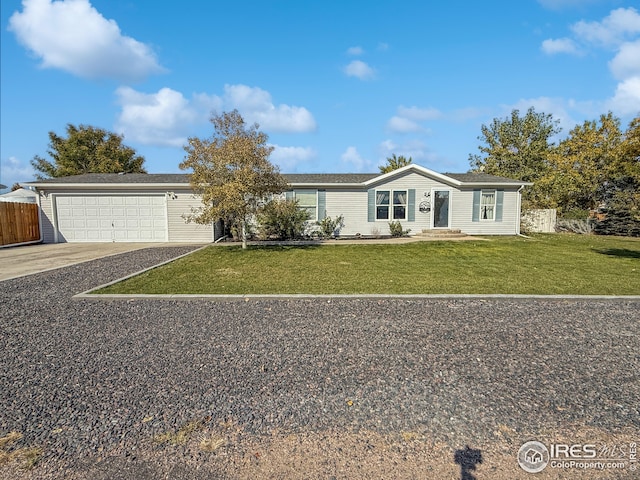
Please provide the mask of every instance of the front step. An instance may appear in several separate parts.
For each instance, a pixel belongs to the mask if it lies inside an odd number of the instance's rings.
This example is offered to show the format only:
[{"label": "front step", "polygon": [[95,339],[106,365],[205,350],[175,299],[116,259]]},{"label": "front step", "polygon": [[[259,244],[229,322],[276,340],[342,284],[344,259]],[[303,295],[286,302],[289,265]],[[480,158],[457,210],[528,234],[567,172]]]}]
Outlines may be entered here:
[{"label": "front step", "polygon": [[461,232],[461,230],[457,229],[423,229],[422,232],[416,234],[415,237],[444,238],[452,238],[463,237],[467,236],[466,234]]}]

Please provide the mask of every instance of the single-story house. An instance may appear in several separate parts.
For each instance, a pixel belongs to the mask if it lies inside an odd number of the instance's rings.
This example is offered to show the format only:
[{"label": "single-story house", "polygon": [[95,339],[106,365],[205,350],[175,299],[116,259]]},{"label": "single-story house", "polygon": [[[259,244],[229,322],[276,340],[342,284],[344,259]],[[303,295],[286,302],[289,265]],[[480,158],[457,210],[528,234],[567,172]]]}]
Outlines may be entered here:
[{"label": "single-story house", "polygon": [[[283,198],[295,198],[301,207],[309,210],[312,220],[343,215],[344,223],[339,235],[389,235],[389,222],[397,220],[413,234],[435,229],[455,229],[467,234],[486,235],[514,235],[519,233],[521,211],[521,190],[530,183],[480,173],[442,174],[416,164],[412,164],[385,174],[285,174],[291,190],[283,193]],[[184,216],[200,205],[199,197],[191,190],[188,174],[86,174],[31,182],[23,184],[37,189],[42,212],[44,242],[190,242],[199,243],[215,241],[217,234],[213,225],[202,225],[186,222]]]}]

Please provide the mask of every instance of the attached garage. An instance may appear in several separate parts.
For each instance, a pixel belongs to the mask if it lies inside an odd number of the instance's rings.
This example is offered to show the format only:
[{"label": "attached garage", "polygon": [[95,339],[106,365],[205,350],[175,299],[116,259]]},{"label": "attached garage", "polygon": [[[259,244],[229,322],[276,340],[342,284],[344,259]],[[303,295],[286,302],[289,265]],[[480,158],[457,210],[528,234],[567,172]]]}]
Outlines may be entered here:
[{"label": "attached garage", "polygon": [[167,218],[166,199],[165,195],[58,195],[54,197],[57,222],[57,241],[65,242],[144,242],[167,241]]},{"label": "attached garage", "polygon": [[25,184],[36,188],[43,219],[42,230],[44,243],[79,242],[151,242],[208,243],[214,240],[213,224],[201,225],[186,221],[186,215],[201,205],[201,198],[193,193],[186,174],[86,174],[82,175],[48,179]]}]

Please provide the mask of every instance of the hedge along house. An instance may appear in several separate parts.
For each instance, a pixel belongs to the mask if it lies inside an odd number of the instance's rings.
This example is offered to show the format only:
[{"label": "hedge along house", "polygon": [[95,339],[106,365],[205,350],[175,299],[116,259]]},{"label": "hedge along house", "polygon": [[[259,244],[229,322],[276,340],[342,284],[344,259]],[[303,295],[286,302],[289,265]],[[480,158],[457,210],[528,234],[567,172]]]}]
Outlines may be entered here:
[{"label": "hedge along house", "polygon": [[[426,230],[453,229],[476,235],[514,235],[519,233],[522,189],[530,183],[480,173],[442,174],[415,164],[384,174],[284,174],[291,187],[281,197],[298,200],[300,207],[308,211],[313,222],[328,216],[334,218],[343,215],[344,225],[340,232],[342,236],[389,235],[389,222],[398,221],[413,234]],[[215,240],[218,235],[213,226],[187,223],[184,217],[200,205],[200,198],[191,191],[188,174],[87,174],[25,183],[38,191],[43,217],[43,235],[45,243],[66,242],[180,242],[207,243]]]}]

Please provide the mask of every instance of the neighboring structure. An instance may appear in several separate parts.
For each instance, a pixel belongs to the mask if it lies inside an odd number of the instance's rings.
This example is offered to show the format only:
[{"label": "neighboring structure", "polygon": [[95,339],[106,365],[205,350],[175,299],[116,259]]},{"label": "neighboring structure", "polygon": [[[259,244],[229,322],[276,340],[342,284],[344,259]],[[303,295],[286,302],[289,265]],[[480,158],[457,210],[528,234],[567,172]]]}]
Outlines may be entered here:
[{"label": "neighboring structure", "polygon": [[35,191],[22,188],[0,195],[0,202],[6,202],[29,203],[37,203],[37,199],[38,195]]},{"label": "neighboring structure", "polygon": [[[344,226],[339,233],[344,236],[388,235],[390,221],[398,221],[413,234],[432,229],[456,229],[468,234],[487,235],[514,235],[519,233],[520,223],[521,189],[530,183],[480,173],[442,174],[415,164],[384,174],[284,174],[292,188],[282,196],[297,199],[301,207],[309,210],[313,222],[329,215],[334,218],[340,215],[344,216]],[[44,242],[106,242],[117,241],[138,242],[210,242],[214,240],[214,225],[201,225],[185,222],[184,215],[200,205],[200,199],[191,191],[188,174],[89,174],[24,183],[37,189],[44,220],[43,227]]]}]

